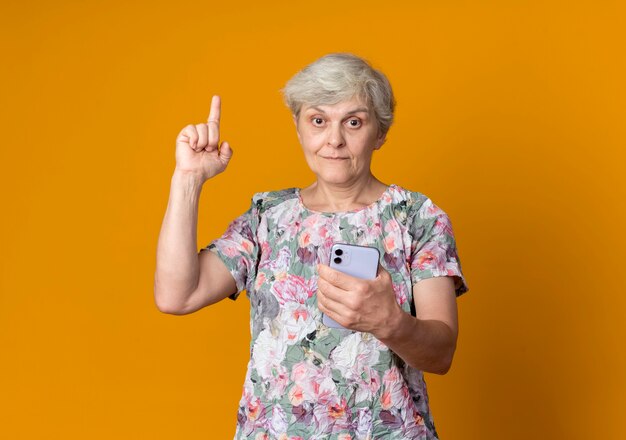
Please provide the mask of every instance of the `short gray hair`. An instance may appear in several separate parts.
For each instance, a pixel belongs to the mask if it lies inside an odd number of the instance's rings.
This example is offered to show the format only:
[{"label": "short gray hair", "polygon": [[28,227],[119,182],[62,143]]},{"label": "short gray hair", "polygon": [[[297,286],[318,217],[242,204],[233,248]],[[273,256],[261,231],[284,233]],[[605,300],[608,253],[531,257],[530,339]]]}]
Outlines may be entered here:
[{"label": "short gray hair", "polygon": [[374,111],[381,135],[387,133],[393,121],[395,105],[395,101],[390,83],[386,76],[381,72],[372,68],[366,60],[349,53],[333,53],[322,57],[307,66],[291,78],[282,90],[285,102],[295,117],[298,118],[303,105],[332,105],[342,101],[357,97],[365,101]]}]

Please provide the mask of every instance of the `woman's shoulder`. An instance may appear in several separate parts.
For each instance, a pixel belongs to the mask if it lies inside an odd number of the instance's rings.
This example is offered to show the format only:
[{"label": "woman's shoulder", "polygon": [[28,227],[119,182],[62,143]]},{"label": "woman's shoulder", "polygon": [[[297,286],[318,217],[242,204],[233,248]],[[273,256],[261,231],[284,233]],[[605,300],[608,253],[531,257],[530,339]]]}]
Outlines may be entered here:
[{"label": "woman's shoulder", "polygon": [[390,197],[389,201],[393,206],[405,208],[409,211],[414,211],[418,210],[426,203],[432,203],[429,197],[420,192],[407,189],[399,185],[391,184],[388,192]]},{"label": "woman's shoulder", "polygon": [[261,192],[255,193],[252,198],[252,206],[258,211],[259,215],[271,208],[273,208],[291,200],[297,201],[298,196],[297,192],[297,188],[289,188],[285,189]]},{"label": "woman's shoulder", "polygon": [[425,221],[432,221],[438,218],[444,218],[448,215],[426,195],[420,192],[406,189],[398,185],[391,185],[390,196],[390,204],[396,218],[401,218],[410,223],[416,224],[420,224]]}]

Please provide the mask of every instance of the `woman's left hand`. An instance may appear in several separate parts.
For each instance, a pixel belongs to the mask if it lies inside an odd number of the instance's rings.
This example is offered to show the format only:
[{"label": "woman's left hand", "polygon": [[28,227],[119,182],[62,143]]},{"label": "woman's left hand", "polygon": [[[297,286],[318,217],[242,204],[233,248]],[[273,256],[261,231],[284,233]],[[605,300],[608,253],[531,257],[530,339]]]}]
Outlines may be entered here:
[{"label": "woman's left hand", "polygon": [[372,333],[377,338],[384,338],[389,335],[398,319],[399,314],[404,313],[396,299],[390,274],[379,265],[377,278],[370,280],[365,280],[348,275],[322,264],[317,265],[319,275],[317,300],[319,309],[325,314],[346,328],[359,331]]}]

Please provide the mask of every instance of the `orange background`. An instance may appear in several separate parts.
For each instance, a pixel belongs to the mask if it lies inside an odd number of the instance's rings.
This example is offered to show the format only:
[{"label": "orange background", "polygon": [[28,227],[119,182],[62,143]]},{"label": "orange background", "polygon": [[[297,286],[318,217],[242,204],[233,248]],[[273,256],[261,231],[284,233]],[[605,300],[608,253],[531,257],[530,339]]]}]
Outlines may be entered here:
[{"label": "orange background", "polygon": [[390,2],[194,2],[182,1],[4,2],[0,8],[1,54],[0,100],[2,214],[0,218],[0,437],[10,439],[232,439],[247,359],[249,302],[243,296],[182,317],[160,314],[152,301],[155,249],[174,167],[174,139],[184,124],[205,122],[212,93],[222,94],[222,132],[236,153],[227,172],[206,184],[201,198],[198,246],[204,246],[247,208],[253,192],[308,184],[313,179],[301,155],[290,116],[278,91],[297,70],[327,52],[350,51],[365,57],[388,74],[398,99],[397,120],[383,149],[375,156],[374,171],[380,178],[427,194],[451,216],[470,293],[459,298],[460,338],[453,366],[447,376],[426,375],[434,419],[442,439],[626,439],[625,332],[624,258],[625,188],[622,172],[625,162],[625,8],[617,1],[498,1]]}]

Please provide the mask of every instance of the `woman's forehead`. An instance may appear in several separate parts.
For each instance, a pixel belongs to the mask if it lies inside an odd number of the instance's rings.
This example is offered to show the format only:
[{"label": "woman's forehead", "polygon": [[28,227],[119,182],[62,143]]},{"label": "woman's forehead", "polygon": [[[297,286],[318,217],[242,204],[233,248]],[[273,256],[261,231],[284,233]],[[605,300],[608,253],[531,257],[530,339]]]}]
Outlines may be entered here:
[{"label": "woman's forehead", "polygon": [[344,100],[333,104],[314,104],[304,103],[301,109],[301,112],[305,112],[316,111],[329,114],[332,113],[348,114],[365,112],[363,113],[370,113],[370,106],[363,100],[357,97],[355,97],[348,100]]}]

